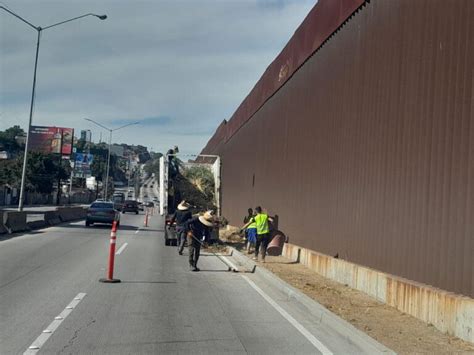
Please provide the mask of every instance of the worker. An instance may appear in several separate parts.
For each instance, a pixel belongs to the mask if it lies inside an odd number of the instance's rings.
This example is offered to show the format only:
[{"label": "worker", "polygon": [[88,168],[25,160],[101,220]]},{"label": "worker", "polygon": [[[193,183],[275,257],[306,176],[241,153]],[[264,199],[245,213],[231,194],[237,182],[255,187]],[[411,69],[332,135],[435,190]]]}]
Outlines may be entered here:
[{"label": "worker", "polygon": [[255,255],[253,259],[258,261],[258,257],[260,246],[261,248],[261,252],[262,262],[265,263],[266,250],[270,241],[270,231],[268,221],[272,222],[273,218],[269,217],[268,214],[263,212],[262,208],[259,206],[255,208],[256,215],[250,219],[248,223],[243,226],[242,229],[249,227],[252,223],[256,224],[257,235],[255,249]]},{"label": "worker", "polygon": [[[255,222],[251,222],[247,227],[245,230],[246,248],[248,254],[252,253],[251,252],[251,247],[256,245],[256,241],[257,233],[256,224]],[[248,210],[248,215],[244,217],[244,221],[243,219],[244,224],[247,224],[254,217],[254,213],[251,207]]]},{"label": "worker", "polygon": [[189,261],[190,269],[195,272],[199,271],[201,270],[197,267],[197,263],[200,255],[200,249],[202,244],[210,240],[211,230],[214,225],[213,222],[213,216],[211,211],[206,211],[202,216],[198,216],[191,219],[186,222],[187,238],[189,254]]},{"label": "worker", "polygon": [[190,205],[184,200],[177,206],[177,211],[173,215],[169,225],[172,225],[176,220],[176,227],[177,241],[178,251],[179,255],[183,255],[183,251],[186,240],[186,234],[187,230],[185,225],[188,220],[192,219],[192,215],[189,209]]}]

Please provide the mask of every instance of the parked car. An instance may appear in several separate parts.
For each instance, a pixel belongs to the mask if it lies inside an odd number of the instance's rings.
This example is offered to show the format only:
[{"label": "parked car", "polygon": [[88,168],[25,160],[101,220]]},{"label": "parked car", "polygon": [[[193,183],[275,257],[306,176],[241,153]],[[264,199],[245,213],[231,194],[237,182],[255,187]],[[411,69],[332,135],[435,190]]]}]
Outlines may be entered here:
[{"label": "parked car", "polygon": [[144,207],[142,202],[137,202],[138,208],[140,211],[144,211]]},{"label": "parked car", "polygon": [[139,209],[138,202],[134,200],[125,200],[123,204],[122,211],[122,213],[131,212],[135,212],[135,214],[137,214],[139,213]]},{"label": "parked car", "polygon": [[120,214],[118,210],[114,208],[114,202],[109,202],[97,201],[92,203],[88,209],[85,221],[85,225],[89,226],[95,223],[100,223],[111,224],[115,221],[117,221],[117,227],[120,223]]}]

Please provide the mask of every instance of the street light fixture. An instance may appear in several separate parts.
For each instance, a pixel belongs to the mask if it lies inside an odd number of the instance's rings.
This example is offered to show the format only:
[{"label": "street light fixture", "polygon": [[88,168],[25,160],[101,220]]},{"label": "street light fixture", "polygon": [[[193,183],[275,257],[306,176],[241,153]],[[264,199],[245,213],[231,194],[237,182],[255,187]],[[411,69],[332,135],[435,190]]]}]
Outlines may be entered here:
[{"label": "street light fixture", "polygon": [[30,131],[32,123],[33,110],[34,106],[35,93],[36,83],[36,76],[38,60],[40,41],[41,34],[43,30],[53,27],[85,17],[89,16],[93,16],[99,18],[100,20],[104,20],[108,17],[105,15],[99,15],[90,13],[76,17],[63,21],[44,27],[36,26],[32,24],[17,14],[3,6],[0,6],[0,8],[17,18],[31,27],[37,31],[37,40],[36,51],[33,80],[31,101],[30,108],[29,120],[26,139],[25,145],[24,158],[23,162],[21,183],[18,210],[21,211],[23,210],[23,203],[25,184],[26,170],[28,150]]},{"label": "street light fixture", "polygon": [[105,188],[104,199],[107,199],[108,187],[109,174],[110,164],[110,150],[112,138],[112,132],[116,131],[129,126],[138,124],[141,122],[135,122],[124,125],[117,128],[112,129],[105,126],[100,123],[88,118],[83,119],[93,123],[102,128],[108,131],[109,131],[108,155],[107,162],[107,168],[106,177]]}]

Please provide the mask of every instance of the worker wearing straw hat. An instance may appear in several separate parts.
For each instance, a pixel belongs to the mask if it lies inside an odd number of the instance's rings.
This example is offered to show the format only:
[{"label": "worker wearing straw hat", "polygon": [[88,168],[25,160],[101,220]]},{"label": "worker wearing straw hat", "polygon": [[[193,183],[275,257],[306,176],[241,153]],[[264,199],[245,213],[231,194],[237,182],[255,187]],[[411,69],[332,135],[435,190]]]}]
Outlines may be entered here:
[{"label": "worker wearing straw hat", "polygon": [[188,231],[187,238],[188,236],[189,262],[191,270],[195,272],[201,270],[197,267],[197,263],[200,255],[200,249],[203,242],[210,239],[210,233],[213,226],[213,216],[211,211],[207,211],[202,215],[191,219],[186,222],[186,228]]},{"label": "worker wearing straw hat", "polygon": [[170,222],[171,226],[176,220],[176,229],[178,249],[179,254],[183,256],[183,251],[186,239],[186,227],[185,225],[188,220],[192,219],[192,215],[189,209],[190,205],[184,200],[177,206],[177,210],[174,214]]}]

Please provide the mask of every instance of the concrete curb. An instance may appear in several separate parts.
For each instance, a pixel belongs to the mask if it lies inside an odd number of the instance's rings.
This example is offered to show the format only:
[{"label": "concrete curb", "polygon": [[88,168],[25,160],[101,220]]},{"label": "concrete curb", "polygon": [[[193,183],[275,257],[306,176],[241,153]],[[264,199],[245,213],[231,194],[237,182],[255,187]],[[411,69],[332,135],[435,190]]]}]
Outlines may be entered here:
[{"label": "concrete curb", "polygon": [[[392,354],[396,354],[394,351],[388,348],[335,314],[331,312],[319,303],[284,281],[266,269],[261,267],[256,267],[255,273],[260,276],[261,276],[278,289],[286,294],[289,299],[292,298],[300,302],[303,306],[307,308],[309,313],[313,315],[322,324],[340,330],[342,334],[348,334],[354,342],[364,348],[370,347],[375,348],[382,353]],[[234,256],[247,259],[247,263],[257,265],[234,247],[228,246],[230,250],[234,250]]]}]

